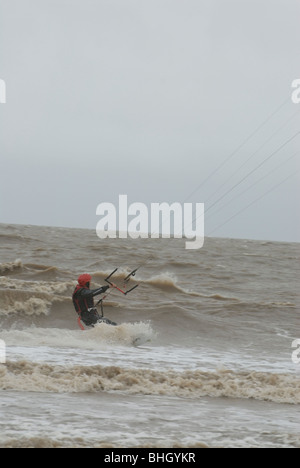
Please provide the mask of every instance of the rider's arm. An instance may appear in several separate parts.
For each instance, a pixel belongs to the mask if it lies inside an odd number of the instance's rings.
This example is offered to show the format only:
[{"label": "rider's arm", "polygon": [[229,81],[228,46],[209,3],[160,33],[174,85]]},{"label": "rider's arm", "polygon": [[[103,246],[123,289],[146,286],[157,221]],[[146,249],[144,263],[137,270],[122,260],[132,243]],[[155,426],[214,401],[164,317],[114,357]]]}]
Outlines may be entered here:
[{"label": "rider's arm", "polygon": [[92,290],[88,289],[82,289],[81,291],[81,295],[87,297],[87,296],[91,296],[94,297],[103,293],[107,291],[107,288],[108,290],[110,286],[104,286],[97,289]]},{"label": "rider's arm", "polygon": [[110,287],[108,284],[107,286],[103,286],[97,289],[90,291],[93,293],[93,297],[101,294],[107,291]]}]

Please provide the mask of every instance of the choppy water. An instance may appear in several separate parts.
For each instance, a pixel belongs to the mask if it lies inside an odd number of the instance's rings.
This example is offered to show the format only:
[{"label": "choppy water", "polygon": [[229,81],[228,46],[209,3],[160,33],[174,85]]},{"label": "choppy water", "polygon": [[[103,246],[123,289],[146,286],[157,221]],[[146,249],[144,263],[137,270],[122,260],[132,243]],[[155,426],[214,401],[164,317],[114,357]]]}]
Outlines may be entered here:
[{"label": "choppy water", "polygon": [[[225,239],[207,239],[202,250],[186,251],[182,240],[100,240],[93,231],[72,229],[0,225],[0,339],[6,342],[7,363],[0,365],[0,446],[69,447],[300,447],[300,365],[292,362],[292,341],[300,337],[299,322],[299,244],[294,244]],[[131,280],[131,285],[140,284],[138,288],[126,297],[114,290],[106,300],[105,315],[120,324],[117,328],[102,324],[91,330],[80,331],[70,297],[79,273],[92,273],[94,287],[104,284],[104,278],[115,268],[120,267],[115,281],[120,284],[125,274],[141,265],[136,277]]]}]

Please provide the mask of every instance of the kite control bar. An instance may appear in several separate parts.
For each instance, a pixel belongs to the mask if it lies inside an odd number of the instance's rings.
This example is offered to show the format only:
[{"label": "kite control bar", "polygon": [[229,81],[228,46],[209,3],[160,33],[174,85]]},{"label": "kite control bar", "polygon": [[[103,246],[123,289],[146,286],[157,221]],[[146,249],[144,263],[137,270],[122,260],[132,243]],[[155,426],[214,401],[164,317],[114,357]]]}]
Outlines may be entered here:
[{"label": "kite control bar", "polygon": [[[105,281],[123,294],[126,295],[131,292],[139,286],[140,285],[136,285],[129,290],[127,291],[125,291],[113,284],[110,280],[115,273],[117,272],[118,268],[116,268],[105,280]],[[134,277],[138,269],[139,268],[137,268],[127,275],[125,279],[124,280],[124,290],[131,277]]]},{"label": "kite control bar", "polygon": [[[137,288],[139,286],[138,284],[134,286],[134,287],[127,291],[125,291],[118,287],[110,281],[113,275],[117,272],[118,268],[116,268],[106,279],[105,277],[105,281],[114,288],[121,292],[122,294],[126,295],[130,292]],[[128,274],[124,280],[124,290],[131,277],[135,276],[136,273],[139,268],[136,269]],[[102,318],[104,314],[103,311],[103,303],[109,294],[108,292],[107,294],[100,299],[97,303],[96,306],[100,305],[101,307],[101,312]]]}]

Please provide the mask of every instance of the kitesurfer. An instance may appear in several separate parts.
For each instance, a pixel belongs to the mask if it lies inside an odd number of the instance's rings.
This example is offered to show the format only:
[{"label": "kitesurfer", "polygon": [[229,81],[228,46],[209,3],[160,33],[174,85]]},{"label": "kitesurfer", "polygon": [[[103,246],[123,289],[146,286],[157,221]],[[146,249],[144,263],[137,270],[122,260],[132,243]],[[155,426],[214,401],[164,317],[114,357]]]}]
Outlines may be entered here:
[{"label": "kitesurfer", "polygon": [[[86,326],[94,326],[98,321],[103,321],[95,307],[94,301],[94,297],[101,294],[105,293],[108,289],[116,287],[113,283],[96,289],[90,289],[90,284],[92,279],[91,275],[87,274],[81,274],[78,279],[78,283],[73,293],[72,299],[76,311],[80,318]],[[104,319],[106,323],[111,322],[107,320],[109,319]],[[116,325],[112,321],[111,324]]]}]

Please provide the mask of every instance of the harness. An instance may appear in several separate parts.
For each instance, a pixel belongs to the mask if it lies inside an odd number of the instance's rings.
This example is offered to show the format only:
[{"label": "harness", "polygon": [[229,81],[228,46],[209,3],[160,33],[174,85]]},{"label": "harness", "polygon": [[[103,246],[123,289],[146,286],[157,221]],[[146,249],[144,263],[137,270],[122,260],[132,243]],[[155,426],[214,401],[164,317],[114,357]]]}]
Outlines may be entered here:
[{"label": "harness", "polygon": [[[78,297],[76,297],[78,292],[82,289],[89,289],[83,287],[78,284],[75,289],[72,297],[76,312],[77,312],[80,318],[81,318],[81,314],[83,311],[80,305],[80,301],[79,301]],[[87,310],[89,309],[88,303],[86,298],[81,298],[81,299],[84,303],[86,311]]]}]

